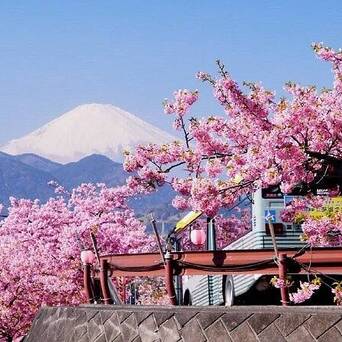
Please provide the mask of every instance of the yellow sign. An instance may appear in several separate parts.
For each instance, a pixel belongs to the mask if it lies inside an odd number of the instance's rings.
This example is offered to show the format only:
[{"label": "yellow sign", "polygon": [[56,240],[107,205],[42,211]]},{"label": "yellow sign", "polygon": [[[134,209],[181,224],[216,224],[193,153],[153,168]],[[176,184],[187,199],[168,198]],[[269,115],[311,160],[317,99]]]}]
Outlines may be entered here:
[{"label": "yellow sign", "polygon": [[313,218],[317,218],[318,219],[324,217],[330,217],[334,215],[335,213],[342,212],[342,197],[333,197],[323,206],[322,210],[314,210],[310,211],[309,216]]},{"label": "yellow sign", "polygon": [[196,211],[192,211],[190,212],[180,220],[177,222],[175,232],[178,232],[184,229],[191,224],[198,218],[202,215],[202,212]]}]

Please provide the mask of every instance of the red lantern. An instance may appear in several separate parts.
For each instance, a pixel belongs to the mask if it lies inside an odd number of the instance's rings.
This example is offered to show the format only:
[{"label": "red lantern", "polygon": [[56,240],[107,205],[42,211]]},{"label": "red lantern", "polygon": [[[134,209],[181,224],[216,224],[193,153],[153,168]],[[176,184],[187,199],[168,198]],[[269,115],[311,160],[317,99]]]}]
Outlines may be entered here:
[{"label": "red lantern", "polygon": [[206,233],[202,230],[192,230],[190,234],[190,238],[191,242],[195,245],[203,245],[205,243],[206,239]]},{"label": "red lantern", "polygon": [[82,250],[81,253],[81,260],[83,264],[92,264],[94,262],[95,256],[93,252],[94,251],[88,250]]}]

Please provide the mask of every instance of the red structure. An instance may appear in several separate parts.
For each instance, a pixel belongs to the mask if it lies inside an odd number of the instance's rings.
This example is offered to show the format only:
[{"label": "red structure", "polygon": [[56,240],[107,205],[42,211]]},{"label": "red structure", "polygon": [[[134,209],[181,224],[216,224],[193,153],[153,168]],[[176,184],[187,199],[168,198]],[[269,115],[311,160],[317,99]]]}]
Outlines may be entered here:
[{"label": "red structure", "polygon": [[[243,274],[261,274],[270,275],[279,274],[280,279],[286,279],[288,274],[306,274],[312,272],[331,274],[342,274],[342,248],[317,248],[312,250],[299,252],[293,249],[279,250],[279,256],[275,256],[274,250],[228,250],[196,252],[192,251],[184,252],[166,252],[163,259],[160,253],[126,254],[100,256],[100,269],[93,269],[93,278],[100,279],[103,304],[113,304],[109,288],[108,277],[145,276],[164,276],[165,283],[171,304],[177,305],[173,277],[179,275],[213,275],[220,274],[224,275]],[[90,303],[94,297],[91,275],[88,264],[84,266],[84,281],[86,293]],[[283,287],[281,293],[282,305],[287,305],[289,300],[287,288]]]}]

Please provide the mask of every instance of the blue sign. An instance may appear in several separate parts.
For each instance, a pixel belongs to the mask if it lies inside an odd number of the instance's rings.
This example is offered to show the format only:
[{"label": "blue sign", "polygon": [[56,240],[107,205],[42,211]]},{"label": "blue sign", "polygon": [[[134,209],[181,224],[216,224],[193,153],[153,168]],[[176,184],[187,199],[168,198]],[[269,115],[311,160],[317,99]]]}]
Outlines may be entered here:
[{"label": "blue sign", "polygon": [[271,222],[275,222],[276,220],[276,210],[272,210],[272,209],[270,210],[265,210],[265,223],[268,223],[268,218],[270,218]]}]

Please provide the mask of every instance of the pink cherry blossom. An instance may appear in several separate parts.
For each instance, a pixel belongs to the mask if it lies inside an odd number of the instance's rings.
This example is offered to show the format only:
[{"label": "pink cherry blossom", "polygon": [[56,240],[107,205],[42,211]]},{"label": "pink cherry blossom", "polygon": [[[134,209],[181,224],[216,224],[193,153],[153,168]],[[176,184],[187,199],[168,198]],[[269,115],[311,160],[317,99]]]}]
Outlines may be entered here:
[{"label": "pink cherry blossom", "polygon": [[291,301],[296,304],[304,302],[309,299],[311,298],[315,291],[319,289],[320,287],[320,283],[306,282],[300,282],[300,288],[294,293],[290,293],[289,295],[290,301]]},{"label": "pink cherry blossom", "polygon": [[141,252],[154,250],[156,246],[153,237],[146,234],[144,225],[135,217],[133,211],[126,206],[130,191],[126,186],[113,188],[109,188],[102,184],[83,184],[71,192],[70,197],[58,196],[45,203],[29,200],[12,198],[8,216],[2,223],[0,227],[0,257],[2,261],[2,266],[0,270],[0,339],[11,339],[24,335],[27,331],[36,313],[42,305],[75,305],[84,302],[85,298],[82,290],[82,267],[80,259],[80,250],[92,248],[90,237],[91,230],[96,236],[100,253],[122,253]]},{"label": "pink cherry blossom", "polygon": [[[201,71],[196,77],[213,87],[214,98],[223,106],[224,115],[210,115],[205,118],[189,117],[192,106],[199,97],[199,91],[179,90],[174,93],[174,100],[165,102],[166,112],[175,114],[176,126],[184,133],[184,143],[177,143],[177,148],[164,147],[165,153],[161,153],[160,147],[154,146],[139,147],[134,154],[127,157],[128,171],[137,172],[144,170],[143,183],[148,187],[159,182],[152,177],[150,184],[146,178],[146,168],[165,174],[164,184],[174,184],[175,169],[181,169],[187,182],[187,189],[192,189],[190,193],[179,193],[186,198],[193,209],[200,209],[214,216],[221,207],[228,207],[240,196],[252,193],[256,188],[278,185],[284,193],[290,193],[295,188],[301,188],[304,195],[311,192],[312,188],[333,164],[341,160],[342,142],[342,101],[340,96],[342,59],[340,50],[337,52],[320,44],[314,44],[313,47],[318,57],[331,63],[335,79],[332,89],[319,91],[314,86],[303,86],[289,81],[284,87],[289,94],[288,98],[276,99],[274,92],[266,89],[259,83],[245,83],[243,88],[226,72],[222,63],[218,62],[219,74],[216,78]],[[200,190],[202,184],[206,191],[206,195],[202,196],[205,191]],[[176,177],[179,184],[181,178],[178,173]],[[179,207],[179,198],[173,202]]]}]

